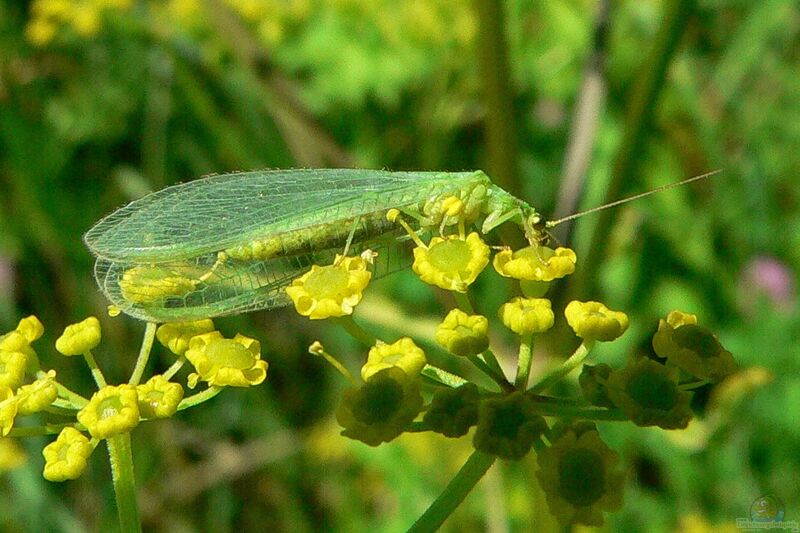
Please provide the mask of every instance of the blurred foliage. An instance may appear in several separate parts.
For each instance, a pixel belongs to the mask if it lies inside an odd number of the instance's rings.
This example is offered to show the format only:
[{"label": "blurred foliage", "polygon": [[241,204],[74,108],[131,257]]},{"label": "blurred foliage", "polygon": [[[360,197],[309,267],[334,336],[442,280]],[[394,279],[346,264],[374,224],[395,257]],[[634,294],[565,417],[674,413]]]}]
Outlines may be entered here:
[{"label": "blurred foliage", "polygon": [[[100,216],[147,191],[212,172],[268,167],[349,166],[462,170],[486,167],[483,122],[493,110],[484,105],[475,47],[480,25],[469,2],[450,0],[35,0],[29,3],[4,0],[0,6],[0,326],[5,332],[21,317],[35,312],[46,324],[49,345],[67,324],[92,314],[103,317],[106,303],[92,280],[92,261],[80,236]],[[683,432],[648,431],[610,423],[600,427],[606,441],[621,452],[631,470],[624,509],[609,519],[608,531],[704,530],[749,516],[750,503],[763,494],[777,494],[793,518],[800,507],[795,473],[800,472],[800,321],[796,290],[800,265],[800,76],[800,8],[793,0],[697,0],[667,72],[630,180],[620,186],[628,194],[720,167],[722,175],[616,209],[602,256],[583,257],[593,217],[582,218],[573,237],[581,268],[589,269],[603,301],[630,314],[632,327],[620,343],[643,351],[659,317],[675,307],[700,315],[747,371],[723,390],[697,396],[696,407],[705,415]],[[400,531],[419,515],[463,462],[469,450],[428,435],[409,435],[375,450],[339,437],[331,416],[344,382],[305,350],[318,336],[356,368],[364,354],[343,335],[280,310],[217,321],[223,331],[259,337],[271,366],[267,384],[252,390],[226,392],[202,408],[165,422],[142,425],[133,436],[146,530]],[[585,63],[594,46],[595,2],[584,0],[506,0],[507,41],[520,167],[516,191],[547,214],[554,206]],[[56,486],[41,479],[41,438],[24,441],[29,461],[0,478],[0,528],[11,531],[113,530],[116,520],[105,456],[95,452],[89,471],[78,481]],[[604,59],[606,89],[582,206],[601,202],[624,134],[626,112],[635,81],[671,1],[612,2]],[[531,458],[493,471],[444,526],[448,530],[556,530],[534,480]],[[363,314],[391,336],[411,332],[428,338],[442,308],[418,280],[403,272],[379,282]],[[111,378],[124,376],[134,358],[142,325],[127,319],[105,319],[100,363]],[[510,294],[498,276],[479,282],[486,315]],[[62,380],[86,391],[89,373],[46,354]],[[602,352],[601,360],[617,365],[626,355],[619,350]],[[538,372],[547,368],[546,354],[540,352]],[[155,364],[169,364],[165,350]]]}]

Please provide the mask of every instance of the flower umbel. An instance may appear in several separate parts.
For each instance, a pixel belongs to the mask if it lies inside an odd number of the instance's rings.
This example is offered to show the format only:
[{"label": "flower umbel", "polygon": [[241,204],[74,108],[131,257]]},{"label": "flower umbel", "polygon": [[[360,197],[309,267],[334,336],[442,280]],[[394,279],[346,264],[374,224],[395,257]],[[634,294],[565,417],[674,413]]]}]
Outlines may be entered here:
[{"label": "flower umbel", "polygon": [[414,261],[411,268],[426,283],[448,290],[460,292],[466,292],[468,286],[472,284],[488,263],[490,250],[477,233],[473,231],[464,239],[456,235],[444,237],[434,237],[427,247],[421,246],[414,248]]},{"label": "flower umbel", "polygon": [[78,478],[86,468],[88,457],[92,454],[93,448],[88,438],[73,427],[66,427],[60,433],[55,441],[46,446],[42,451],[45,461],[43,476],[46,480],[57,482]]},{"label": "flower umbel", "polygon": [[643,426],[656,425],[664,429],[681,429],[687,426],[692,416],[690,405],[692,393],[678,388],[678,380],[679,372],[677,368],[669,368],[655,361],[645,358],[638,358],[628,362],[625,368],[613,371],[607,379],[608,396],[636,425]]},{"label": "flower umbel", "polygon": [[146,383],[136,387],[138,398],[139,411],[142,418],[166,418],[171,416],[176,412],[178,405],[183,398],[184,392],[180,384],[168,381],[163,375],[155,375],[149,379]]},{"label": "flower umbel", "polygon": [[190,340],[195,336],[214,331],[215,329],[212,319],[200,319],[202,320],[179,322],[173,322],[165,323],[159,326],[156,332],[156,337],[161,344],[166,347],[173,353],[179,356],[184,355],[189,346]]},{"label": "flower umbel", "polygon": [[419,390],[418,380],[411,378],[398,367],[390,367],[377,372],[361,387],[347,389],[336,412],[336,419],[343,428],[342,435],[361,441],[371,446],[377,446],[383,442],[389,442],[401,434],[405,428],[422,410],[423,400]]},{"label": "flower umbel", "polygon": [[477,355],[485,351],[489,347],[488,330],[488,321],[486,317],[479,315],[469,315],[459,309],[452,309],[436,329],[435,339],[438,344],[454,355],[463,356]]},{"label": "flower umbel", "polygon": [[576,335],[588,342],[593,341],[612,341],[619,337],[627,330],[629,323],[626,313],[611,310],[601,303],[592,301],[587,302],[573,301],[567,305],[564,312],[568,323]]},{"label": "flower umbel", "polygon": [[560,247],[555,250],[542,245],[532,245],[513,252],[509,249],[500,251],[494,256],[493,265],[496,271],[503,276],[521,280],[548,282],[573,273],[575,269],[576,255],[571,249]]},{"label": "flower umbel", "polygon": [[548,330],[554,325],[554,314],[551,308],[551,301],[543,298],[532,298],[516,297],[500,307],[498,314],[504,325],[518,335],[529,335],[533,333],[540,333]]},{"label": "flower umbel", "polygon": [[566,432],[549,447],[538,452],[537,457],[539,468],[537,476],[545,493],[551,513],[563,524],[581,523],[588,525],[599,526],[603,524],[603,512],[617,511],[622,505],[622,493],[625,480],[625,473],[616,467],[620,457],[604,443],[600,439],[596,430],[583,431],[579,436],[571,430]]},{"label": "flower umbel", "polygon": [[205,381],[211,386],[225,386],[246,387],[262,383],[266,377],[268,363],[260,358],[260,343],[254,339],[238,334],[232,339],[225,339],[220,332],[215,331],[193,337],[189,344],[189,348],[184,354],[196,369],[196,373],[190,375],[188,383],[190,388],[194,388],[200,380]]},{"label": "flower umbel", "polygon": [[89,351],[96,347],[99,343],[101,338],[101,330],[99,321],[96,317],[91,316],[81,322],[67,326],[62,334],[56,341],[56,349],[61,353],[68,356],[79,355]]},{"label": "flower umbel", "polygon": [[109,386],[102,388],[94,394],[87,405],[77,413],[77,417],[79,422],[87,428],[92,437],[102,439],[114,436],[129,431],[138,425],[140,417],[136,387],[129,385]]},{"label": "flower umbel", "polygon": [[401,369],[411,378],[417,377],[427,362],[424,351],[415,344],[411,338],[404,337],[391,344],[387,344],[380,341],[369,350],[368,359],[361,369],[361,377],[366,381],[379,371],[391,367],[396,367]]},{"label": "flower umbel", "polygon": [[311,319],[321,319],[344,316],[352,314],[354,308],[361,300],[363,293],[371,277],[371,273],[367,268],[369,263],[362,257],[345,257],[337,255],[333,265],[322,266],[314,265],[309,272],[294,280],[290,286],[286,288],[286,292],[293,302],[298,313]]},{"label": "flower umbel", "polygon": [[659,356],[667,358],[669,362],[698,378],[717,382],[736,371],[737,366],[731,353],[722,347],[715,335],[707,328],[697,325],[695,316],[674,311],[668,315],[666,320],[660,320],[658,330],[652,340],[653,349]]},{"label": "flower umbel", "polygon": [[525,456],[529,451],[533,443],[548,427],[544,419],[535,413],[533,401],[523,393],[517,392],[502,398],[486,400],[480,403],[477,429],[474,436],[473,443],[476,449],[506,459],[518,460]]}]

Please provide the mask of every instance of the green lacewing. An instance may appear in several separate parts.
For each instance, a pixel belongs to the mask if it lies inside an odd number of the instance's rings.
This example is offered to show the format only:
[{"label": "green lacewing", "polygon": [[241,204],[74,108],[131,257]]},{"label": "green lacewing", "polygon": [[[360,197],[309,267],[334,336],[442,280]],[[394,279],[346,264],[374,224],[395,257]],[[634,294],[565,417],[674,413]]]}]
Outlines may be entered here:
[{"label": "green lacewing", "polygon": [[508,220],[522,227],[531,243],[545,239],[544,221],[533,207],[493,184],[483,172],[396,172],[356,169],[300,169],[243,172],[216,175],[166,188],[129,203],[96,223],[83,238],[96,257],[95,276],[102,291],[119,310],[139,319],[156,322],[191,320],[283,306],[290,302],[283,289],[314,264],[330,264],[349,241],[351,255],[368,249],[376,252],[375,276],[380,276],[408,265],[408,258],[402,251],[409,238],[403,229],[385,218],[389,209],[400,209],[419,231],[441,231],[458,221],[443,211],[442,200],[454,196],[464,201],[464,217],[486,232]]}]

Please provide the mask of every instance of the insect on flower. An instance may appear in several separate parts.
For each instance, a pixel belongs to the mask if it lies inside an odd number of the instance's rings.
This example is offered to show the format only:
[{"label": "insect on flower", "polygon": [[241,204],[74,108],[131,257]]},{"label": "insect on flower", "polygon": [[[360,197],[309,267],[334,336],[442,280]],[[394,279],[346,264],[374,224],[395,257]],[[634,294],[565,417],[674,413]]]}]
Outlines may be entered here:
[{"label": "insect on flower", "polygon": [[410,239],[406,231],[385,216],[390,209],[399,209],[416,231],[442,234],[457,226],[476,225],[483,234],[508,221],[519,226],[533,245],[547,240],[547,229],[560,221],[548,222],[529,204],[498,187],[482,172],[397,172],[345,169],[301,169],[245,172],[217,175],[165,188],[128,204],[99,221],[83,238],[96,257],[95,274],[99,286],[113,304],[130,316],[154,322],[183,321],[277,307],[290,303],[284,289],[313,264],[330,264],[343,249],[356,254],[368,249],[376,251],[375,278],[409,265],[408,256],[401,251]]}]

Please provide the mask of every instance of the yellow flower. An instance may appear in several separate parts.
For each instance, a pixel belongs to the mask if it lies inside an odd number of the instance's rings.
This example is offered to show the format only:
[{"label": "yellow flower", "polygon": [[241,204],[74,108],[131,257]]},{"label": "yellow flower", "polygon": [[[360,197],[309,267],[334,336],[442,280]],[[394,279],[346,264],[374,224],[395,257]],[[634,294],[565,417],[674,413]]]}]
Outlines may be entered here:
[{"label": "yellow flower", "polygon": [[101,330],[99,321],[96,317],[92,316],[81,322],[67,326],[62,334],[56,341],[56,349],[64,355],[70,356],[82,354],[88,352],[94,348],[99,344],[101,337]]},{"label": "yellow flower", "polygon": [[19,351],[12,351],[0,349],[0,386],[16,388],[21,384],[24,378],[28,360],[26,353]]},{"label": "yellow flower", "polygon": [[602,341],[606,342],[614,340],[619,337],[627,330],[629,323],[628,317],[625,313],[611,310],[601,303],[592,301],[588,302],[571,301],[565,309],[565,315],[568,323],[576,335],[587,341]]},{"label": "yellow flower", "polygon": [[7,471],[18,468],[24,464],[26,460],[26,455],[21,446],[17,443],[17,439],[11,438],[0,438],[0,474]]},{"label": "yellow flower", "polygon": [[413,250],[414,255],[413,270],[424,282],[450,291],[466,292],[468,286],[472,284],[488,263],[490,249],[481,239],[477,233],[473,232],[464,239],[454,235],[443,238],[435,236],[427,247],[419,246]]},{"label": "yellow flower", "polygon": [[411,378],[418,376],[426,363],[426,357],[424,351],[415,344],[411,338],[404,337],[391,344],[387,344],[380,341],[369,350],[368,359],[361,369],[361,376],[365,381],[381,370],[392,367],[400,368]]},{"label": "yellow flower", "polygon": [[11,389],[6,386],[0,386],[0,438],[8,435],[14,425],[14,421],[17,414],[18,404],[18,400]]},{"label": "yellow flower", "polygon": [[155,375],[145,383],[136,387],[138,398],[140,416],[144,418],[166,418],[172,416],[177,410],[178,405],[183,398],[184,392],[180,384],[168,381],[163,375]]},{"label": "yellow flower", "polygon": [[687,426],[692,416],[690,405],[692,393],[680,389],[678,385],[679,370],[674,367],[667,367],[646,357],[630,361],[623,370],[614,370],[607,379],[607,389],[609,398],[638,426],[658,426],[664,429],[683,429]]},{"label": "yellow flower", "polygon": [[155,303],[166,297],[181,297],[195,290],[196,282],[178,273],[172,268],[154,266],[140,265],[126,270],[118,283],[121,293],[125,300],[133,303],[146,305]]},{"label": "yellow flower", "polygon": [[616,468],[620,457],[601,440],[596,430],[586,430],[579,434],[572,430],[568,430],[549,447],[538,452],[537,459],[539,469],[536,474],[545,493],[548,505],[552,514],[563,524],[580,523],[600,527],[603,523],[603,512],[617,511],[622,506],[625,472]]},{"label": "yellow flower", "polygon": [[76,6],[72,14],[72,24],[77,34],[83,37],[90,37],[98,33],[101,25],[100,14],[96,6],[82,3]]},{"label": "yellow flower", "polygon": [[314,265],[309,272],[294,280],[290,286],[286,288],[286,292],[292,300],[298,313],[311,319],[323,319],[331,317],[339,317],[352,314],[354,308],[361,300],[363,293],[371,277],[371,273],[367,269],[367,261],[361,257],[345,257],[337,255],[333,265],[322,266]]},{"label": "yellow flower", "polygon": [[226,386],[245,387],[262,383],[266,377],[268,363],[260,359],[260,344],[257,340],[238,334],[232,339],[226,339],[217,331],[207,333],[193,337],[185,354],[187,358],[193,365],[198,372],[189,376],[189,387],[194,388],[200,380],[205,381],[211,386]]},{"label": "yellow flower", "polygon": [[87,405],[77,413],[77,418],[80,423],[87,428],[92,437],[102,439],[128,432],[138,424],[140,417],[136,387],[129,385],[109,386],[104,387],[94,394]]},{"label": "yellow flower", "polygon": [[352,388],[345,391],[336,413],[337,422],[344,428],[341,435],[359,440],[371,446],[377,446],[383,442],[389,442],[401,434],[406,427],[422,411],[423,399],[419,390],[418,380],[411,378],[398,367],[390,367],[376,372],[361,388]]},{"label": "yellow flower", "polygon": [[459,309],[452,309],[435,331],[435,341],[451,353],[461,356],[467,356],[476,355],[485,351],[489,347],[488,330],[488,321],[486,317],[479,315],[469,315]]},{"label": "yellow flower", "polygon": [[58,30],[57,24],[51,20],[40,17],[35,17],[30,20],[25,29],[25,35],[28,41],[35,46],[42,47],[50,43],[55,37]]},{"label": "yellow flower", "polygon": [[516,297],[501,306],[498,314],[504,325],[514,332],[519,335],[529,335],[535,333],[540,333],[548,330],[554,325],[554,314],[551,308],[551,300],[540,298],[531,299],[531,298]]},{"label": "yellow flower", "polygon": [[38,379],[31,384],[24,385],[18,389],[16,395],[18,399],[18,413],[21,415],[32,414],[41,411],[52,404],[56,399],[58,394],[56,384],[54,379],[56,374],[54,370],[50,370],[44,377]]},{"label": "yellow flower", "polygon": [[39,339],[43,335],[44,327],[40,320],[34,315],[29,316],[20,320],[16,329],[16,331],[24,336],[28,343],[31,343]]},{"label": "yellow flower", "polygon": [[88,438],[73,427],[65,427],[55,441],[45,447],[42,451],[45,461],[43,476],[46,480],[57,482],[78,478],[86,468],[88,458],[93,451],[93,447]]},{"label": "yellow flower", "polygon": [[548,282],[573,273],[575,269],[576,255],[571,249],[560,247],[554,251],[547,247],[539,245],[533,245],[513,252],[509,250],[503,250],[496,254],[493,261],[493,265],[496,271],[503,276],[520,280]]},{"label": "yellow flower", "polygon": [[660,320],[658,330],[652,340],[654,351],[661,357],[667,358],[670,363],[699,378],[717,382],[735,372],[737,368],[736,364],[731,353],[722,347],[715,335],[708,329],[698,325],[696,316],[673,311],[668,315],[666,320]]},{"label": "yellow flower", "polygon": [[156,337],[160,343],[176,355],[181,356],[185,353],[189,346],[190,341],[194,336],[214,331],[214,325],[211,319],[201,319],[201,320],[181,322],[172,322],[163,324],[159,326],[156,333]]}]

